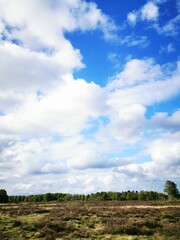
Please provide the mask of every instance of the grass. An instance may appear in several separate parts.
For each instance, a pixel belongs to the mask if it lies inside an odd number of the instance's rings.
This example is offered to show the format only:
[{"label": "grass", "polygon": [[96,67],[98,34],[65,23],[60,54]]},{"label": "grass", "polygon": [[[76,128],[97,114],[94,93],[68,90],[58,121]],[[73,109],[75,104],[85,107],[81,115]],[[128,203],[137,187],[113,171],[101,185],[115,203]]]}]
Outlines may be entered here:
[{"label": "grass", "polygon": [[69,239],[73,240],[78,239],[93,239],[136,240],[176,240],[180,239],[180,231],[179,227],[180,221],[180,202],[176,201],[177,202],[137,202],[83,202],[79,201],[78,202],[44,203],[0,204],[0,240],[20,240],[29,239],[56,240]]}]

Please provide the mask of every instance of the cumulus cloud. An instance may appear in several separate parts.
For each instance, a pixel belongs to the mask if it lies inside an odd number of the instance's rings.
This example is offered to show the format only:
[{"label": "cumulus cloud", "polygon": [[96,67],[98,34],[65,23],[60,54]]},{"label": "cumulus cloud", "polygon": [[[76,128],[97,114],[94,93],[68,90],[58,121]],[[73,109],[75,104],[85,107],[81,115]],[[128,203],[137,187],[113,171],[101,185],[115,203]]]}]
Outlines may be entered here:
[{"label": "cumulus cloud", "polygon": [[142,20],[153,21],[157,19],[159,15],[158,8],[153,2],[148,2],[142,7],[141,12],[141,16]]},{"label": "cumulus cloud", "polygon": [[[159,1],[149,1],[141,7],[141,8],[128,13],[127,15],[127,19],[128,23],[132,26],[135,26],[137,22],[142,22],[147,21],[145,22],[150,23],[152,24],[148,27],[152,28],[157,31],[158,34],[166,36],[174,36],[174,37],[178,35],[179,29],[180,16],[179,11],[179,5],[178,3],[176,4],[177,8],[177,13],[175,17],[171,19],[169,19],[162,25],[159,20],[161,16],[160,11],[161,4],[165,3],[168,0],[162,1],[157,0]],[[167,50],[168,53],[174,51],[174,47],[173,49],[170,44]],[[162,49],[163,51],[166,49]],[[168,13],[163,13],[166,14]]]},{"label": "cumulus cloud", "polygon": [[[174,36],[174,37],[178,35],[179,29],[180,16],[179,11],[179,3],[176,4],[177,8],[177,13],[175,17],[171,19],[169,19],[162,25],[159,20],[161,17],[160,10],[161,4],[165,3],[166,1],[149,1],[139,9],[133,11],[128,13],[127,16],[127,21],[131,26],[135,26],[138,22],[142,22],[147,21],[145,22],[150,23],[152,24],[148,27],[152,28],[157,31],[158,34],[166,36]],[[170,45],[167,51],[169,52],[173,51]],[[163,13],[166,14],[168,13]]]},{"label": "cumulus cloud", "polygon": [[130,12],[129,14],[128,12],[127,18],[128,22],[132,25],[134,26],[136,24],[137,18],[137,13],[135,12]]},{"label": "cumulus cloud", "polygon": [[[1,180],[9,184],[9,189],[12,194],[18,193],[28,194],[32,192],[47,192],[47,189],[51,189],[51,191],[56,191],[80,193],[88,193],[99,190],[101,187],[105,190],[112,190],[112,184],[115,184],[116,179],[113,172],[112,167],[124,164],[125,160],[115,159],[105,159],[107,151],[104,147],[88,140],[79,135],[80,136],[62,139],[57,141],[47,138],[32,139],[10,143],[1,141],[1,156],[4,161],[0,161],[1,176]],[[19,180],[23,178],[23,183]],[[117,185],[113,187],[116,189]]]},{"label": "cumulus cloud", "polygon": [[[67,75],[56,88],[53,88],[42,96],[27,94],[22,105],[22,102],[16,107],[9,108],[7,113],[0,115],[1,141],[1,180],[7,182],[11,175],[17,182],[17,189],[27,191],[34,189],[39,189],[34,182],[28,185],[32,175],[39,180],[41,185],[46,181],[50,184],[47,177],[51,175],[54,179],[51,184],[56,184],[54,189],[64,189],[61,184],[59,185],[55,183],[56,175],[60,174],[68,185],[66,190],[72,192],[78,180],[75,176],[73,185],[69,183],[69,174],[73,171],[79,171],[81,177],[81,170],[94,169],[108,169],[111,179],[104,179],[105,183],[99,182],[99,186],[104,186],[104,189],[109,189],[111,184],[115,184],[115,180],[124,179],[128,178],[135,187],[139,178],[152,180],[157,179],[153,170],[157,163],[153,154],[154,148],[149,154],[154,162],[141,165],[132,163],[133,159],[124,158],[121,152],[129,145],[142,142],[146,138],[144,128],[147,123],[145,117],[146,107],[152,104],[166,99],[176,94],[180,88],[178,67],[169,77],[165,76],[162,68],[150,59],[143,60],[137,59],[131,59],[126,64],[123,69],[104,89],[93,83],[88,83],[81,79],[75,81],[71,75]],[[179,126],[179,110],[169,117],[162,113],[158,113],[151,119],[149,124],[158,128],[162,128],[178,130]],[[87,174],[85,183],[83,183],[84,192],[92,191],[98,189],[98,184],[95,184],[94,179],[91,182],[91,176]],[[93,128],[96,125],[96,128],[89,137],[83,134],[82,131]],[[18,180],[25,175],[27,175],[27,181],[25,185],[18,185]],[[117,169],[115,178],[113,168]],[[169,175],[175,177],[176,175],[169,172]],[[172,137],[172,146],[175,143]],[[108,121],[103,121],[104,116]],[[167,144],[171,144],[171,139]],[[93,182],[94,186],[89,185]],[[42,175],[41,179],[38,175]]]},{"label": "cumulus cloud", "polygon": [[149,1],[139,9],[137,10],[133,10],[133,11],[128,13],[127,16],[127,20],[130,25],[135,26],[138,21],[157,21],[157,20],[159,16],[159,9],[157,4],[160,4],[160,2],[156,3],[156,2]]},{"label": "cumulus cloud", "polygon": [[152,124],[159,127],[160,128],[165,128],[173,130],[177,130],[180,129],[180,110],[178,110],[171,115],[173,116],[168,116],[168,113],[164,112],[159,112],[154,115],[151,119]]},{"label": "cumulus cloud", "polygon": [[0,13],[2,18],[6,25],[10,25],[9,31],[4,32],[5,36],[10,40],[17,39],[24,45],[33,48],[42,47],[43,45],[52,47],[56,49],[63,48],[62,44],[63,36],[63,31],[70,31],[79,30],[84,31],[96,29],[98,28],[103,32],[104,36],[107,40],[114,36],[113,32],[116,31],[116,27],[113,21],[106,15],[102,13],[100,9],[98,9],[96,4],[92,2],[87,3],[87,2],[79,0],[71,1],[58,0],[55,3],[49,0],[44,2],[43,0],[25,2],[21,0],[14,1],[10,0],[0,2],[1,9]]},{"label": "cumulus cloud", "polygon": [[[21,0],[15,1],[10,0],[0,2],[0,17],[1,15],[0,29],[1,35],[5,41],[2,41],[0,52],[3,64],[0,69],[2,74],[1,83],[2,87],[20,88],[31,87],[35,85],[36,90],[44,86],[49,87],[48,83],[57,82],[63,74],[71,72],[75,69],[79,69],[83,67],[82,61],[82,57],[78,49],[74,49],[72,45],[64,36],[64,32],[78,30],[85,31],[97,29],[102,31],[106,39],[113,38],[116,27],[112,20],[98,9],[96,4],[91,2],[87,3],[84,1],[56,1],[55,6],[49,1],[29,1],[25,3]],[[41,69],[47,69],[45,71]]]},{"label": "cumulus cloud", "polygon": [[154,64],[152,59],[147,59],[143,60],[137,59],[131,59],[131,60],[127,62],[124,68],[124,70],[116,75],[109,84],[109,87],[112,88],[116,88],[132,86],[138,84],[136,83],[148,82],[156,80],[162,77],[162,74],[160,66]]},{"label": "cumulus cloud", "polygon": [[[145,127],[147,123],[146,116],[147,106],[166,100],[176,95],[180,91],[179,72],[179,62],[175,71],[169,70],[169,74],[158,64],[152,59],[130,59],[126,62],[122,71],[116,73],[107,86],[102,87],[92,82],[88,83],[85,79],[74,79],[73,75],[74,71],[85,67],[80,50],[74,48],[72,44],[66,37],[67,32],[79,31],[83,32],[97,30],[101,32],[105,40],[116,40],[117,27],[111,18],[104,14],[95,3],[76,0],[41,1],[43,0],[22,1],[2,0],[0,4],[0,55],[2,60],[0,68],[0,179],[4,188],[8,187],[11,194],[24,194],[54,191],[73,192],[82,192],[87,193],[100,190],[125,190],[129,187],[137,186],[138,176],[145,179],[154,179],[153,166],[157,166],[161,160],[157,156],[156,141],[152,146],[148,146],[148,153],[153,163],[141,165],[134,163],[138,156],[132,157],[123,155],[130,145],[137,143],[143,148],[141,144],[146,137]],[[179,126],[179,110],[170,117],[162,113],[158,113],[147,122],[153,127],[177,131]],[[130,46],[147,46],[148,40],[146,36],[136,36],[132,34],[123,39],[120,43]],[[143,20],[156,20],[158,16],[158,9],[150,2],[141,9]],[[135,17],[136,11],[128,15],[129,22],[133,25],[137,22],[141,15]],[[162,149],[166,147],[167,140],[158,136],[157,145]],[[164,155],[167,159],[171,153],[174,157],[174,163],[177,163],[177,148]],[[169,139],[169,145],[177,146],[177,139],[173,134]],[[120,57],[115,54],[110,54],[109,59],[117,63]],[[128,184],[121,186],[128,180]]]},{"label": "cumulus cloud", "polygon": [[145,117],[144,117],[146,110],[144,106],[139,104],[134,104],[122,107],[117,104],[112,103],[111,100],[108,100],[108,104],[110,109],[109,118],[109,123],[106,125],[100,128],[99,133],[101,138],[106,138],[111,139],[112,143],[114,139],[119,142],[117,143],[122,146],[124,145],[133,144],[137,142],[142,136],[142,130],[144,126],[144,123]]},{"label": "cumulus cloud", "polygon": [[[53,55],[55,56],[48,56],[44,53],[33,52],[28,49],[25,49],[17,45],[5,42],[0,46],[0,50],[1,58],[3,63],[0,67],[1,75],[2,76],[0,82],[1,86],[1,90],[20,90],[22,91],[31,89],[35,91],[36,90],[41,89],[42,91],[52,85],[52,82],[57,82],[62,76],[70,71],[75,67],[82,67],[80,59],[80,54],[72,49],[72,51],[66,51],[66,56],[64,56],[64,60],[63,64],[60,56],[65,54],[61,53],[63,52]],[[65,63],[68,62],[68,64]],[[11,71],[8,70],[11,69]],[[46,71],[43,70],[46,69]]]},{"label": "cumulus cloud", "polygon": [[[3,64],[0,67],[1,76],[0,85],[1,85],[0,94],[1,106],[0,104],[1,118],[1,126],[2,134],[9,134],[12,136],[32,134],[36,132],[37,135],[45,131],[50,132],[57,132],[64,135],[68,135],[80,131],[87,126],[90,118],[98,117],[103,104],[96,105],[96,92],[98,100],[102,94],[100,87],[92,83],[88,84],[84,80],[80,80],[75,81],[72,76],[73,70],[83,68],[82,57],[78,49],[74,49],[72,45],[64,36],[64,31],[73,31],[77,30],[86,31],[97,29],[103,32],[105,39],[111,38],[116,30],[116,26],[110,18],[102,13],[95,3],[82,1],[56,1],[53,5],[51,1],[29,1],[25,3],[21,0],[15,1],[8,0],[8,2],[1,1],[0,5],[1,25],[2,43],[0,48],[0,52]],[[87,107],[87,101],[92,107]],[[97,106],[97,111],[93,108]],[[10,124],[13,127],[9,128]],[[75,113],[76,117],[73,117]]]},{"label": "cumulus cloud", "polygon": [[115,168],[115,171],[128,179],[132,184],[136,182],[142,181],[141,189],[148,190],[150,185],[156,184],[157,190],[159,187],[156,182],[161,185],[162,180],[163,182],[168,178],[172,179],[176,179],[177,183],[180,181],[178,180],[180,172],[179,163],[180,160],[179,155],[180,144],[179,137],[180,132],[166,134],[161,138],[150,143],[146,150],[147,158],[150,160],[140,164],[132,163],[126,165],[128,166],[122,166]]},{"label": "cumulus cloud", "polygon": [[[107,115],[110,121],[103,126],[99,129],[99,135],[104,139],[109,138],[113,143],[113,139],[117,140],[119,145],[123,146],[123,144],[133,144],[137,143],[143,139],[145,134],[144,129],[146,125],[146,119],[145,114],[148,106],[151,106],[155,103],[157,103],[169,98],[174,95],[178,94],[180,88],[179,75],[179,69],[178,64],[176,70],[171,76],[167,76],[166,72],[163,72],[163,69],[158,65],[153,62],[152,59],[141,60],[137,59],[132,59],[125,65],[124,70],[117,74],[113,80],[107,85],[106,89],[108,97],[106,103],[108,107]],[[173,121],[178,122],[174,119],[178,116],[178,112],[173,118],[172,123]],[[172,124],[169,128],[173,129]]]},{"label": "cumulus cloud", "polygon": [[[135,103],[143,104],[145,106],[153,105],[152,104],[169,98],[173,95],[177,94],[179,90],[180,86],[179,77],[179,63],[177,63],[177,68],[171,76],[166,76],[166,71],[164,75],[160,66],[153,63],[151,59],[147,60],[140,60],[134,59],[136,60],[130,60],[126,65],[124,71],[120,72],[115,76],[114,80],[111,81],[107,87],[111,90],[110,97],[109,96],[108,103],[114,105],[123,106]],[[140,68],[137,66],[141,66]],[[153,91],[153,95],[151,94]]]},{"label": "cumulus cloud", "polygon": [[152,166],[155,172],[160,172],[164,177],[168,176],[172,178],[178,178],[180,171],[179,163],[180,161],[179,154],[180,156],[180,142],[179,140],[180,134],[179,130],[178,132],[169,134],[163,138],[155,141],[154,142],[149,148],[153,162]]},{"label": "cumulus cloud", "polygon": [[[63,190],[62,184],[56,184],[56,175],[62,175],[62,181],[67,183],[68,187],[64,190],[73,192],[73,187],[75,190],[78,179],[75,175],[73,180],[68,180],[73,171],[78,171],[78,173],[85,182],[81,183],[85,192],[94,191],[103,186],[105,190],[110,189],[113,183],[116,189],[123,190],[115,184],[116,180],[128,179],[135,187],[139,178],[152,180],[157,179],[153,169],[157,163],[153,154],[154,150],[148,155],[152,156],[153,162],[141,165],[132,163],[135,159],[123,157],[123,149],[126,149],[128,145],[141,144],[146,138],[144,128],[147,123],[145,117],[146,107],[175,95],[179,90],[179,67],[167,77],[162,68],[151,59],[131,59],[126,64],[121,72],[117,74],[113,80],[104,88],[92,83],[88,83],[83,79],[74,80],[72,75],[66,75],[56,87],[39,96],[31,92],[21,101],[12,107],[6,108],[4,105],[5,114],[0,115],[1,143],[1,180],[7,183],[10,176],[18,183],[15,187],[19,192],[23,191],[40,191],[35,182],[29,183],[33,175],[39,182],[41,187],[46,181],[49,186],[54,185],[54,190],[60,189]],[[162,128],[178,130],[179,126],[179,110],[170,117],[159,113],[152,118],[149,124],[158,128]],[[99,181],[98,184],[90,174],[99,169],[98,174]],[[105,169],[112,177],[107,179],[104,173],[102,181],[101,169]],[[26,175],[27,176],[24,185],[17,182]],[[82,132],[95,128],[89,136]],[[82,171],[89,171],[85,176]],[[47,180],[50,175],[54,180]],[[170,176],[177,176],[172,174],[169,172]],[[172,137],[172,146],[174,141]],[[116,168],[115,174],[113,168]],[[133,178],[131,174],[135,174]]]},{"label": "cumulus cloud", "polygon": [[6,114],[0,117],[0,123],[1,133],[13,134],[17,134],[24,137],[30,135],[48,134],[55,133],[67,136],[74,134],[79,132],[88,126],[88,121],[94,118],[98,118],[101,113],[104,109],[105,105],[103,101],[104,98],[102,94],[103,92],[100,87],[92,83],[88,83],[80,79],[75,81],[71,76],[67,76],[64,80],[64,82],[57,87],[46,94],[47,95],[42,96],[40,100],[36,94],[31,94],[27,95],[25,100],[16,108],[16,107],[11,108]]},{"label": "cumulus cloud", "polygon": [[60,175],[49,174],[28,176],[30,175],[25,175],[22,182],[18,182],[16,177],[12,177],[8,179],[9,191],[13,194],[18,194],[16,193],[22,194],[47,193],[50,189],[52,193],[53,192],[78,193],[82,193],[86,194],[99,191],[121,191],[129,189],[134,190],[135,188],[135,184],[129,182],[125,187],[124,182],[127,181],[127,177],[112,170],[113,169],[107,169],[105,173],[105,171],[101,169],[90,169],[83,171],[79,171],[75,170],[68,174],[65,173]]}]

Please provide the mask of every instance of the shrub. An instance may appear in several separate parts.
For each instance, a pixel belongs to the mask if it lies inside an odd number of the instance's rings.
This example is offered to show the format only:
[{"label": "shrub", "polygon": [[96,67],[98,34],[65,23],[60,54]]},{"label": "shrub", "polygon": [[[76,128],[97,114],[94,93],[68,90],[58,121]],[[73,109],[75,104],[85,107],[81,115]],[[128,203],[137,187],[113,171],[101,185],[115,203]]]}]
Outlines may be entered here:
[{"label": "shrub", "polygon": [[15,220],[13,223],[13,227],[18,227],[22,225],[22,222],[18,220]]}]

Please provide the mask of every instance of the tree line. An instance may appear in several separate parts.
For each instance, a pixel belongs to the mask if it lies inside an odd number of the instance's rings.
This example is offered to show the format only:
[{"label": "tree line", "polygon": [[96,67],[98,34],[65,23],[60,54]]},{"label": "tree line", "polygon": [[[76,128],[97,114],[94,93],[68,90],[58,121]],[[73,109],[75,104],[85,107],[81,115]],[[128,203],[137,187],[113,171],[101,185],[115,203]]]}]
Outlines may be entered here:
[{"label": "tree line", "polygon": [[84,201],[124,201],[139,200],[143,201],[154,200],[180,199],[179,191],[178,190],[176,184],[168,180],[165,184],[164,193],[160,193],[152,191],[135,191],[113,192],[112,191],[106,192],[99,192],[86,195],[82,194],[78,194],[58,193],[49,193],[33,195],[23,196],[19,195],[13,196],[8,196],[6,190],[2,189],[0,189],[0,203],[5,203],[9,202],[10,203],[31,202],[39,202],[60,201],[58,202],[65,201],[75,201],[79,200]]},{"label": "tree line", "polygon": [[164,194],[151,191],[127,191],[125,192],[99,192],[86,195],[82,194],[75,194],[55,193],[50,193],[34,195],[24,196],[9,196],[8,201],[9,202],[13,203],[26,202],[37,202],[62,201],[75,201],[79,200],[84,201],[116,201],[137,200],[166,200],[168,196]]}]

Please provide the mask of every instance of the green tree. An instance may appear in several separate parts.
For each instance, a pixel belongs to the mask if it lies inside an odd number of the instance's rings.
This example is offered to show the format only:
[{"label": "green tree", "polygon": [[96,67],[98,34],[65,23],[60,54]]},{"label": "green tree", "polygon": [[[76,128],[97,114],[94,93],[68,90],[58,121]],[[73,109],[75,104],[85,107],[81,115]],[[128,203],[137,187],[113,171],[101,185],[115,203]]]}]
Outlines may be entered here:
[{"label": "green tree", "polygon": [[7,203],[8,201],[8,196],[6,190],[2,189],[0,189],[0,203]]},{"label": "green tree", "polygon": [[143,191],[139,191],[138,196],[138,200],[142,200],[142,201],[146,200],[146,192],[142,190]]},{"label": "green tree", "polygon": [[47,193],[43,195],[43,198],[44,202],[52,201],[53,200],[52,195],[51,193]]},{"label": "green tree", "polygon": [[167,180],[165,184],[164,192],[167,193],[169,199],[171,199],[178,198],[179,192],[177,186],[174,182]]}]

